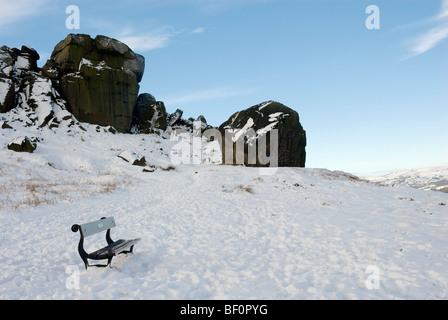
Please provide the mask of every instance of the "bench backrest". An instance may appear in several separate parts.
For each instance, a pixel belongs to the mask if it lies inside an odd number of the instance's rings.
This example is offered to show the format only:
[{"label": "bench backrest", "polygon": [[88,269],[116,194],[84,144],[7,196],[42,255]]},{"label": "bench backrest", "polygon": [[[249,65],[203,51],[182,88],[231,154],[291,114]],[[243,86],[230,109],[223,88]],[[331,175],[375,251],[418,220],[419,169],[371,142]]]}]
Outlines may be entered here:
[{"label": "bench backrest", "polygon": [[113,217],[109,217],[111,218],[107,218],[92,222],[81,225],[80,226],[80,230],[83,237],[88,237],[90,236],[107,230],[116,227],[115,221]]}]

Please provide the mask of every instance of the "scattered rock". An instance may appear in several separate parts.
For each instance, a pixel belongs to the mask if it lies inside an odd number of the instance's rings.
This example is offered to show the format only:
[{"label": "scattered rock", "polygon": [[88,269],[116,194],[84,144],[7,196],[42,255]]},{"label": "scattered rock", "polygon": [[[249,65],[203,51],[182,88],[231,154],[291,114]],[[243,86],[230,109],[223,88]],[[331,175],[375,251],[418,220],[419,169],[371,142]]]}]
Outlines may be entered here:
[{"label": "scattered rock", "polygon": [[1,128],[4,129],[13,129],[5,120],[4,122],[0,122],[1,124]]},{"label": "scattered rock", "polygon": [[133,152],[129,151],[123,151],[118,157],[135,166],[137,166],[146,167],[147,165],[145,157],[143,156],[138,155]]},{"label": "scattered rock", "polygon": [[11,142],[8,146],[8,149],[17,152],[25,152],[32,153],[36,150],[37,146],[36,142],[25,136],[26,137],[20,137]]}]

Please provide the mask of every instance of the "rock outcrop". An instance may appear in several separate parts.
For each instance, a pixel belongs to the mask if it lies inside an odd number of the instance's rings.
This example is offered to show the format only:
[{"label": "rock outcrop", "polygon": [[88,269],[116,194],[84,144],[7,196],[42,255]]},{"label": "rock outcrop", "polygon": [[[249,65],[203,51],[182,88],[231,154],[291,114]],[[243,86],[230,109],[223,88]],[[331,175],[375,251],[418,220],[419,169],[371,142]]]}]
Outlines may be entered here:
[{"label": "rock outcrop", "polygon": [[[0,48],[0,112],[4,113],[9,111],[16,107],[16,87],[18,91],[22,85],[23,86],[22,73],[34,72],[38,70],[37,62],[40,58],[38,53],[30,47],[22,46],[21,50],[14,48],[12,49],[5,46]],[[23,76],[32,76],[29,74],[23,74]]]},{"label": "rock outcrop", "polygon": [[[270,166],[265,161],[260,159],[260,153],[258,152],[261,143],[267,143],[266,150],[266,157],[270,156],[277,151],[279,167],[305,167],[306,157],[306,133],[299,121],[299,116],[297,112],[287,107],[280,103],[272,101],[268,101],[239,112],[231,116],[229,120],[222,124],[219,129],[223,137],[227,134],[228,140],[223,138],[222,146],[223,160],[225,164],[244,164],[248,166]],[[273,129],[278,129],[278,150],[272,150],[270,143],[270,136]],[[238,158],[237,145],[244,145],[244,153]],[[253,152],[252,155],[256,155],[256,161],[250,157],[250,151],[251,147]],[[226,156],[226,150],[233,150],[233,155],[231,154]],[[226,143],[232,143],[232,148],[226,149]]]},{"label": "rock outcrop", "polygon": [[[10,113],[1,126],[8,128],[14,121],[24,122],[26,126],[34,126],[54,128],[65,127],[69,130],[75,125],[82,129],[81,122],[107,127],[109,131],[148,134],[156,133],[168,137],[174,129],[192,132],[195,118],[182,119],[183,112],[179,110],[172,114],[167,113],[164,103],[155,99],[152,95],[145,93],[139,95],[139,83],[144,75],[145,63],[144,57],[135,53],[125,44],[117,40],[103,36],[92,38],[88,35],[78,34],[70,34],[54,48],[52,55],[42,68],[38,68],[39,54],[32,48],[25,46],[20,49],[4,47],[0,47],[0,113]],[[200,121],[203,131],[210,127],[202,115],[196,121]]]},{"label": "rock outcrop", "polygon": [[0,113],[5,113],[14,110],[18,114],[17,121],[25,121],[27,126],[36,125],[42,127],[48,125],[55,125],[63,119],[67,119],[71,118],[71,114],[65,109],[65,102],[54,88],[51,80],[41,74],[37,66],[37,62],[40,58],[38,53],[30,47],[22,46],[21,50],[15,48],[11,49],[5,46],[0,48]]},{"label": "rock outcrop", "polygon": [[24,46],[20,49],[4,47],[0,47],[0,113],[8,113],[1,117],[0,129],[12,129],[17,121],[23,122],[25,126],[47,127],[51,129],[65,127],[69,131],[73,128],[84,130],[80,122],[98,125],[97,131],[101,131],[100,126],[108,127],[110,132],[158,134],[167,139],[174,133],[192,133],[197,137],[202,133],[209,142],[215,142],[215,138],[219,140],[224,164],[244,164],[248,166],[273,166],[304,167],[306,160],[306,133],[299,121],[298,113],[278,102],[268,101],[236,113],[217,130],[208,124],[203,114],[197,118],[182,119],[183,113],[179,108],[172,114],[167,113],[164,103],[147,93],[139,94],[139,84],[144,74],[145,60],[143,56],[135,53],[125,44],[117,40],[103,36],[92,38],[88,35],[70,34],[66,39],[57,44],[51,56],[42,69],[38,69],[39,54],[32,48]]},{"label": "rock outcrop", "polygon": [[106,126],[112,126],[121,132],[129,132],[135,105],[137,101],[139,89],[139,83],[144,75],[145,60],[143,56],[136,54],[125,44],[117,40],[103,36],[98,36],[93,40],[89,35],[75,34],[70,34],[67,38],[59,43],[55,48],[50,59],[42,69],[42,75],[57,83],[60,94],[67,102],[67,108],[79,121]]}]

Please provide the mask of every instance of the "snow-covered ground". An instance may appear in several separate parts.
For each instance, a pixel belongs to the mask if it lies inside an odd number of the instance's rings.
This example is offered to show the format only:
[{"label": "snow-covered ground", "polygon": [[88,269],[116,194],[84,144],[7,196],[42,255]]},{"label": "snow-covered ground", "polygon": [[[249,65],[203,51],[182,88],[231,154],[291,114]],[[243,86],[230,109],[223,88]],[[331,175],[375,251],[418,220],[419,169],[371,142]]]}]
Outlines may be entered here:
[{"label": "snow-covered ground", "polygon": [[[179,151],[180,139],[170,140],[169,136],[112,134],[103,128],[82,124],[82,128],[63,124],[54,130],[25,127],[19,122],[7,121],[13,128],[0,130],[0,299],[328,299],[448,299],[448,194],[402,186],[385,186],[360,180],[348,174],[320,169],[280,168],[274,175],[261,175],[258,169],[213,164],[208,157],[202,165],[172,164],[169,157],[173,150]],[[118,227],[112,230],[112,239],[141,237],[133,255],[114,258],[111,268],[85,270],[77,251],[79,234],[71,231],[71,225],[114,216]],[[5,147],[20,135],[39,139],[34,154],[14,153]],[[117,156],[123,153],[144,156],[152,172],[144,172],[142,167],[134,166]],[[86,248],[93,250],[105,245],[104,235],[87,237]],[[0,116],[0,127],[7,116]]]}]

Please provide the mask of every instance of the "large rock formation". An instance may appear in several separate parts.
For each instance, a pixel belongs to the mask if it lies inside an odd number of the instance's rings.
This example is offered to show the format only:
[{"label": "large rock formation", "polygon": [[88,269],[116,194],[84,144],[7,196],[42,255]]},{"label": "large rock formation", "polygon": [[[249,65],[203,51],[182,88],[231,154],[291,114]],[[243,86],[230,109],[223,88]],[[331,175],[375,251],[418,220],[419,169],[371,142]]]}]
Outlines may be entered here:
[{"label": "large rock formation", "polygon": [[59,84],[59,90],[62,96],[67,102],[67,108],[79,121],[108,126],[113,126],[120,132],[129,132],[135,105],[138,97],[139,85],[144,73],[145,61],[144,57],[135,53],[125,44],[117,40],[102,36],[97,36],[94,40],[88,35],[76,34],[70,34],[67,38],[59,43],[55,48],[50,59],[42,69],[42,74]]},{"label": "large rock formation", "polygon": [[[268,101],[232,115],[229,120],[222,124],[219,129],[223,138],[222,149],[224,164],[244,164],[248,166],[269,166],[273,163],[266,163],[265,159],[261,160],[259,150],[261,144],[267,143],[265,156],[272,159],[273,152],[278,152],[278,167],[305,167],[306,157],[306,133],[299,121],[299,116],[297,112],[277,102],[272,101]],[[278,149],[274,150],[270,144],[272,129],[278,129],[278,141],[273,141],[278,144]],[[240,156],[240,160],[238,160],[238,145],[244,146],[244,154]],[[226,154],[226,150],[233,151],[233,155]],[[232,143],[232,148],[226,147],[226,143]],[[256,161],[250,156],[256,154]]]},{"label": "large rock formation", "polygon": [[0,48],[0,113],[8,113],[8,117],[2,117],[1,128],[12,128],[12,124],[17,121],[23,122],[26,126],[57,128],[64,126],[69,130],[80,121],[103,126],[111,126],[121,132],[144,133],[157,133],[167,138],[174,132],[190,132],[197,136],[202,133],[207,140],[218,139],[221,144],[224,164],[245,164],[249,166],[281,166],[304,167],[306,159],[306,133],[301,126],[297,112],[277,102],[269,101],[255,106],[235,114],[217,130],[213,130],[204,117],[182,119],[183,112],[179,110],[172,114],[167,114],[164,103],[156,100],[151,94],[138,95],[140,82],[144,74],[145,60],[143,56],[136,54],[123,42],[103,36],[98,36],[93,40],[89,35],[71,34],[59,43],[42,69],[38,68],[39,55],[34,49],[24,46],[20,49],[11,49],[5,46]]}]

